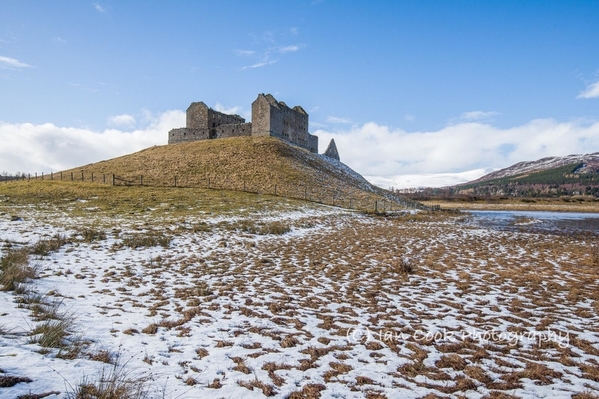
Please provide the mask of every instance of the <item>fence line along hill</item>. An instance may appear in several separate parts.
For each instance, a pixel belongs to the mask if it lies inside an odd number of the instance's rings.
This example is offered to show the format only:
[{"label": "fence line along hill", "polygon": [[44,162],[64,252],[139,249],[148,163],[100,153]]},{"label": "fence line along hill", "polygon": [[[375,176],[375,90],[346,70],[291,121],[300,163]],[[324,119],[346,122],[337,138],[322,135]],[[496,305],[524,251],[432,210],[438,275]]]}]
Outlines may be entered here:
[{"label": "fence line along hill", "polygon": [[135,153],[108,160],[90,164],[53,174],[52,179],[83,181],[120,185],[196,187],[246,191],[285,196],[352,208],[385,210],[403,208],[423,208],[421,204],[372,185],[360,175],[339,161],[313,153],[272,137],[234,137],[224,139],[200,141],[151,147]]}]

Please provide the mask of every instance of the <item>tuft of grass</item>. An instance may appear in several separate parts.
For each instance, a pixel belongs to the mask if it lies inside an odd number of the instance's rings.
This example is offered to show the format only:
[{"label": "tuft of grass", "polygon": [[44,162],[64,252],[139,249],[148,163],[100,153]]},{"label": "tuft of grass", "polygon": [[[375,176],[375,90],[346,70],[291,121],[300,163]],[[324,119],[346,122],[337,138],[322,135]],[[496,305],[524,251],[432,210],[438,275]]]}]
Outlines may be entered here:
[{"label": "tuft of grass", "polygon": [[31,247],[31,254],[42,256],[47,256],[53,252],[57,251],[68,242],[67,238],[63,235],[59,234],[55,234],[52,238],[46,239],[41,239],[37,242]]},{"label": "tuft of grass", "polygon": [[281,221],[263,222],[257,222],[247,219],[236,225],[236,228],[244,232],[257,235],[282,235],[287,233],[291,231],[291,226],[286,223]]},{"label": "tuft of grass", "polygon": [[45,348],[62,348],[69,345],[65,342],[65,338],[70,335],[69,331],[72,327],[72,320],[68,317],[64,317],[60,320],[48,320],[38,325],[32,330],[30,334],[32,337],[28,343],[36,343]]},{"label": "tuft of grass", "polygon": [[288,348],[297,346],[300,342],[299,343],[298,339],[293,336],[289,335],[282,340],[280,344],[282,348]]},{"label": "tuft of grass", "polygon": [[434,364],[439,368],[451,368],[460,371],[466,369],[467,363],[462,357],[457,354],[451,354],[449,355],[444,355]]},{"label": "tuft of grass", "polygon": [[267,384],[261,381],[256,378],[256,379],[249,381],[238,381],[238,385],[246,388],[252,391],[256,388],[260,389],[265,396],[270,397],[276,395],[276,391],[274,385]]},{"label": "tuft of grass", "polygon": [[196,351],[196,353],[200,359],[201,359],[209,355],[209,352],[204,348],[197,348]]},{"label": "tuft of grass", "polygon": [[155,335],[158,330],[158,325],[154,323],[152,323],[146,327],[142,330],[142,333],[153,335],[154,333]]},{"label": "tuft of grass", "polygon": [[17,399],[42,399],[49,396],[56,395],[60,395],[61,392],[57,391],[51,391],[42,393],[39,394],[35,394],[31,393],[18,396],[17,395]]},{"label": "tuft of grass", "polygon": [[591,262],[593,266],[599,266],[599,246],[595,246],[591,247]]},{"label": "tuft of grass", "polygon": [[[61,320],[67,317],[60,309],[62,305],[62,300],[50,300],[47,296],[36,293],[28,293],[24,295],[31,295],[34,300],[39,300],[39,294],[41,298],[40,302],[36,302],[24,305],[32,312],[32,318],[36,321]],[[26,301],[31,301],[31,299],[26,299]]]},{"label": "tuft of grass", "polygon": [[211,383],[206,387],[214,389],[218,389],[222,388],[222,385],[220,379],[216,378],[215,378],[212,383]]},{"label": "tuft of grass", "polygon": [[582,363],[578,366],[583,373],[583,377],[590,380],[597,382],[599,382],[599,365],[595,364],[591,364],[590,362],[585,362],[587,363]]},{"label": "tuft of grass", "polygon": [[168,248],[171,238],[160,234],[136,234],[123,238],[122,244],[126,246],[134,249],[144,247],[150,247],[161,246],[164,248]]},{"label": "tuft of grass", "polygon": [[105,240],[107,236],[105,232],[101,230],[94,228],[84,228],[79,232],[83,238],[83,241],[90,243],[97,241]]},{"label": "tuft of grass", "polygon": [[0,259],[0,281],[1,289],[5,291],[19,291],[19,285],[37,277],[38,273],[37,269],[29,265],[28,252],[26,249],[21,249],[17,250],[10,250],[5,256]]},{"label": "tuft of grass", "polygon": [[107,350],[100,350],[96,352],[89,354],[90,360],[101,362],[109,364],[113,364],[115,361],[115,355],[111,352]]},{"label": "tuft of grass", "polygon": [[241,372],[245,374],[250,374],[252,370],[245,364],[245,359],[240,357],[232,357],[231,360],[237,365],[231,369]]},{"label": "tuft of grass", "polygon": [[73,391],[67,394],[67,399],[144,399],[149,398],[147,386],[147,378],[140,375],[135,375],[126,369],[126,364],[121,365],[117,356],[117,359],[112,367],[108,368],[108,370],[103,368],[101,374],[95,379],[91,380],[86,377],[75,387]]},{"label": "tuft of grass", "polygon": [[0,376],[0,388],[4,388],[11,387],[17,384],[22,382],[29,383],[34,381],[27,377],[11,376],[6,376],[2,375],[4,376]]},{"label": "tuft of grass", "polygon": [[307,384],[299,391],[294,391],[286,398],[291,399],[317,399],[321,397],[320,392],[326,389],[325,384]]},{"label": "tuft of grass", "polygon": [[599,395],[596,394],[589,390],[586,390],[582,392],[577,394],[572,395],[571,399],[599,399]]},{"label": "tuft of grass", "polygon": [[402,257],[398,263],[393,265],[392,269],[395,273],[404,274],[410,274],[415,272],[415,269],[411,260],[406,256],[402,256]]}]

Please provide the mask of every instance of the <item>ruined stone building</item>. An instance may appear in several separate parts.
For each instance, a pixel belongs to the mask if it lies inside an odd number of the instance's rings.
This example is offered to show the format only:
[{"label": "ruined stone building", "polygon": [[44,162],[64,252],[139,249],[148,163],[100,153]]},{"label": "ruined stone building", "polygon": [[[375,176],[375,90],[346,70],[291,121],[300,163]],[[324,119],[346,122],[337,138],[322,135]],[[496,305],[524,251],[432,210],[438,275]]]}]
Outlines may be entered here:
[{"label": "ruined stone building", "polygon": [[[168,143],[172,144],[192,141],[242,136],[270,136],[279,138],[314,153],[318,153],[318,137],[308,132],[308,115],[300,105],[289,108],[283,101],[277,101],[271,94],[259,94],[257,98],[252,104],[252,123],[246,123],[245,119],[238,115],[230,115],[210,109],[204,102],[192,102],[186,112],[186,127],[173,129],[168,132]],[[333,140],[326,155],[339,160],[339,156]]]}]

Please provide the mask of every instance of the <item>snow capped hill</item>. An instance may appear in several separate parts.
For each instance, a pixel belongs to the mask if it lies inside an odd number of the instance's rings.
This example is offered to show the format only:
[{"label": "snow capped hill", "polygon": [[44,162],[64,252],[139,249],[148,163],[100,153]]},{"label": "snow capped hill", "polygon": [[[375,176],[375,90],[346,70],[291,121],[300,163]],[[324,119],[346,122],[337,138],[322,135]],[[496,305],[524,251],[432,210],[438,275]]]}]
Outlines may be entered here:
[{"label": "snow capped hill", "polygon": [[548,157],[533,161],[528,161],[520,162],[511,166],[488,174],[467,184],[489,181],[495,179],[508,177],[548,170],[564,166],[580,163],[584,164],[581,168],[577,170],[577,173],[596,173],[596,170],[599,169],[599,152],[595,153],[579,155],[571,155],[559,157]]}]

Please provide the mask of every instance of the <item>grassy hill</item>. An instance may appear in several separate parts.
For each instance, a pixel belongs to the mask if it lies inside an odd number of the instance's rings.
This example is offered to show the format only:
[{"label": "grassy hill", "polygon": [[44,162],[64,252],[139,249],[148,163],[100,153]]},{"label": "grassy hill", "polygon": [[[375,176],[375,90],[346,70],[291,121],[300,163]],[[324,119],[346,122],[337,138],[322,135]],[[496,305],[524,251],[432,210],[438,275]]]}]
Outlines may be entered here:
[{"label": "grassy hill", "polygon": [[[376,201],[387,209],[393,201],[396,210],[399,205],[420,206],[414,202],[372,185],[361,176],[342,163],[307,151],[272,137],[239,137],[151,147],[132,154],[63,171],[62,179],[91,182],[93,173],[94,182],[112,184],[113,176],[115,185],[139,185],[158,187],[194,187],[256,192],[309,200],[348,207],[366,209],[373,208]],[[54,173],[54,179],[61,175]]]}]

